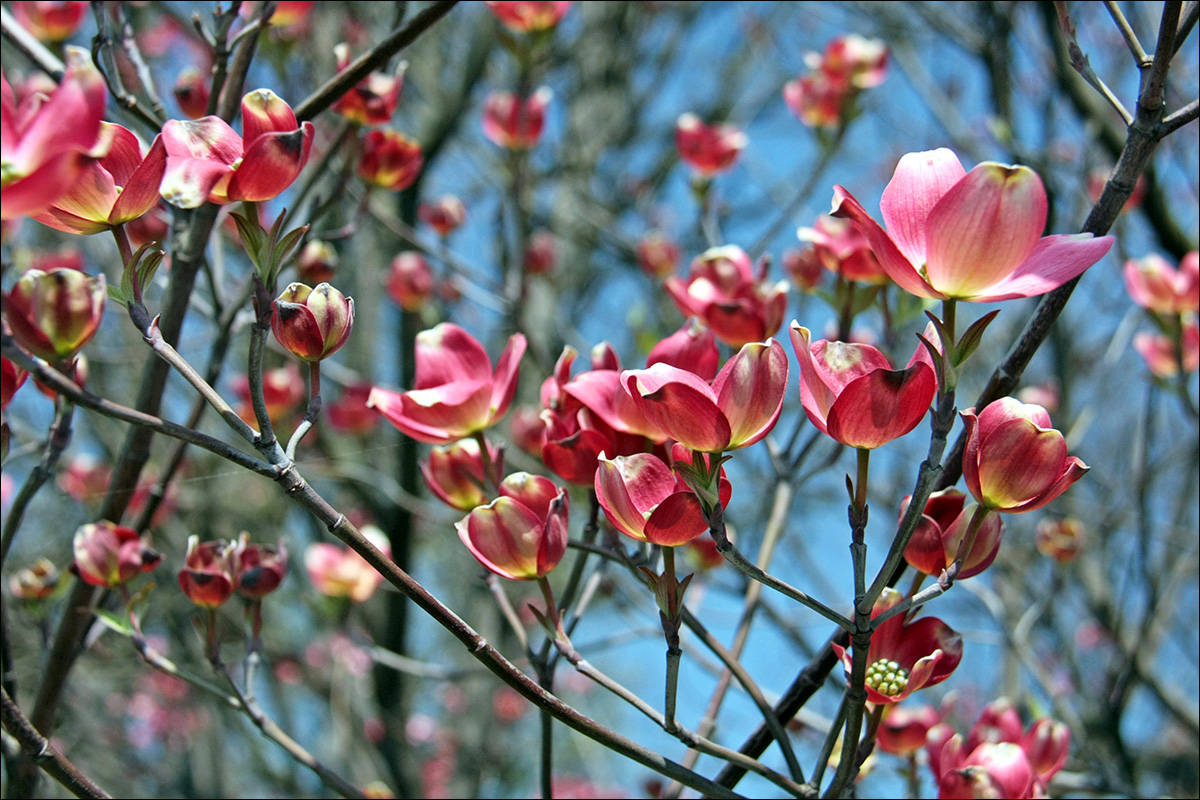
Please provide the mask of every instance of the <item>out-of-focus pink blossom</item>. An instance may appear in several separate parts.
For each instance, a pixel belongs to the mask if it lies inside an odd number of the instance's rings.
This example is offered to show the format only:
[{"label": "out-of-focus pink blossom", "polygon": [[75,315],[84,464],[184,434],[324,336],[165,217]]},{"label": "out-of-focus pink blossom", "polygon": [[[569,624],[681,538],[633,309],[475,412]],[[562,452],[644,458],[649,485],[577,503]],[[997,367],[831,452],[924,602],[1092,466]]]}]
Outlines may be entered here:
[{"label": "out-of-focus pink blossom", "polygon": [[723,124],[706,125],[694,113],[685,113],[679,117],[676,124],[675,141],[680,158],[701,177],[710,178],[733,167],[740,153],[748,143],[746,134],[733,125]]},{"label": "out-of-focus pink blossom", "polygon": [[729,245],[710,249],[693,260],[686,280],[676,277],[667,278],[664,287],[684,317],[696,316],[700,318],[722,342],[736,348],[751,342],[760,342],[774,335],[782,325],[787,303],[787,282],[770,283],[764,274],[756,274],[749,256],[739,246]]},{"label": "out-of-focus pink blossom", "polygon": [[1200,252],[1193,250],[1185,255],[1177,270],[1158,254],[1151,254],[1139,259],[1129,259],[1123,269],[1126,289],[1133,301],[1150,311],[1165,315],[1176,315],[1200,309]]},{"label": "out-of-focus pink blossom", "polygon": [[1161,379],[1169,379],[1178,374],[1181,361],[1184,373],[1191,373],[1200,369],[1200,328],[1195,317],[1191,315],[1182,325],[1179,357],[1177,357],[1174,343],[1169,336],[1145,332],[1136,333],[1133,338],[1133,346],[1142,357],[1153,374]]},{"label": "out-of-focus pink blossom", "polygon": [[571,7],[571,0],[488,0],[486,5],[505,26],[517,33],[536,33],[555,28]]},{"label": "out-of-focus pink blossom", "polygon": [[[372,566],[355,551],[342,546],[321,542],[310,545],[305,553],[305,566],[311,582],[318,592],[331,597],[345,597],[354,602],[364,602],[372,596],[384,579]],[[363,526],[361,532],[377,549],[390,558],[391,550],[386,536],[376,526]]]},{"label": "out-of-focus pink blossom", "polygon": [[546,110],[554,93],[547,87],[543,86],[534,91],[532,95],[523,99],[510,92],[493,92],[486,98],[483,115],[483,132],[487,139],[498,146],[510,150],[526,150],[536,145],[544,130]]}]

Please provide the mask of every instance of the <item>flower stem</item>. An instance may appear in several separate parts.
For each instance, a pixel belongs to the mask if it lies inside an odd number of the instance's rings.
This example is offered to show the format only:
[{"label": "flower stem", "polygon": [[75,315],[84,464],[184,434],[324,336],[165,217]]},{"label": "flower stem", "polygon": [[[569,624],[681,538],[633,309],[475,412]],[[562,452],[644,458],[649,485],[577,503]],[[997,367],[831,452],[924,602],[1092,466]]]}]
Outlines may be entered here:
[{"label": "flower stem", "polygon": [[664,729],[669,733],[673,733],[677,727],[675,718],[678,678],[682,652],[680,647],[679,630],[681,599],[675,568],[675,547],[665,546],[662,550],[664,569],[662,580],[667,588],[667,610],[660,613],[667,642],[664,711]]}]

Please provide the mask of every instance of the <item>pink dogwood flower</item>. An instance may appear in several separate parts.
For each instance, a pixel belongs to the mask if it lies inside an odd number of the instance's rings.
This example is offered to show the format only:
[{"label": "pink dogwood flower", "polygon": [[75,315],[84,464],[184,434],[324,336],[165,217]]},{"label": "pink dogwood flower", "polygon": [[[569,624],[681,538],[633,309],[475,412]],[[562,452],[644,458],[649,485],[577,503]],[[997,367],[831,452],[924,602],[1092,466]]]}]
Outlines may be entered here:
[{"label": "pink dogwood flower", "polygon": [[735,348],[772,337],[781,327],[786,310],[788,284],[784,281],[769,283],[764,274],[757,275],[748,254],[735,244],[710,249],[693,260],[686,281],[677,277],[667,278],[664,287],[684,317],[696,316],[712,329],[717,338]]},{"label": "pink dogwood flower", "polygon": [[448,322],[417,334],[415,352],[415,389],[399,393],[375,387],[368,398],[368,406],[374,408],[403,433],[417,440],[433,444],[448,444],[490,427],[507,412],[515,393],[520,361],[526,348],[526,339],[522,333],[511,336],[493,374],[491,361],[481,344],[462,328]]},{"label": "pink dogwood flower", "polygon": [[476,508],[456,525],[460,538],[475,557],[489,570],[503,577],[514,580],[530,580],[543,577],[559,563],[566,551],[568,532],[568,499],[566,493],[546,478],[521,472],[510,475],[500,484],[500,496],[487,505]]},{"label": "pink dogwood flower", "polygon": [[788,377],[787,357],[777,341],[745,344],[725,365],[710,384],[692,372],[660,361],[643,370],[630,370],[622,373],[621,381],[637,409],[662,435],[696,451],[714,453],[746,447],[763,439],[775,425],[781,410]]},{"label": "pink dogwood flower", "polygon": [[1200,309],[1200,252],[1193,250],[1185,255],[1176,270],[1165,259],[1154,253],[1139,259],[1131,259],[1126,262],[1123,270],[1126,289],[1132,299],[1139,305],[1155,313],[1166,315],[1176,315]]},{"label": "pink dogwood flower", "polygon": [[519,33],[535,33],[555,28],[571,7],[571,0],[517,0],[503,1],[489,0],[486,4],[490,11],[509,29]]},{"label": "pink dogwood flower", "polygon": [[156,138],[148,153],[144,155],[137,137],[123,126],[103,122],[101,135],[112,141],[108,153],[85,168],[68,190],[44,211],[32,217],[40,223],[64,232],[80,234],[95,234],[133,220],[150,211],[159,202],[159,185],[166,166],[166,154],[160,137]]},{"label": "pink dogwood flower", "polygon": [[851,219],[867,237],[886,274],[903,289],[919,297],[991,302],[1044,294],[1074,278],[1103,257],[1113,244],[1112,236],[1094,237],[1090,234],[1062,234],[1042,237],[1047,215],[1047,198],[1039,176],[1027,167],[983,162],[967,173],[950,149],[905,154],[883,194],[881,205],[885,231],[842,186],[836,186],[832,215]]},{"label": "pink dogwood flower", "polygon": [[[960,663],[962,655],[962,640],[960,635],[939,619],[932,617],[922,617],[907,623],[905,614],[889,617],[873,632],[869,649],[866,688],[870,702],[882,705],[900,702],[917,690],[940,683],[949,677]],[[873,619],[902,601],[900,593],[890,588],[883,590],[872,611]],[[835,643],[832,647],[842,661],[846,675],[850,676],[852,657],[850,650]]]},{"label": "pink dogwood flower", "polygon": [[486,98],[483,116],[483,131],[486,138],[497,146],[510,150],[527,150],[536,145],[544,129],[546,111],[553,94],[550,88],[542,86],[525,99],[509,92],[493,92]]},{"label": "pink dogwood flower", "polygon": [[675,140],[680,158],[699,176],[709,178],[732,168],[741,152],[749,142],[746,134],[733,125],[725,124],[706,125],[694,113],[686,113],[677,118]]},{"label": "pink dogwood flower", "polygon": [[1053,428],[1049,415],[1042,407],[1006,397],[992,402],[977,415],[974,408],[960,412],[966,428],[966,445],[963,458],[963,475],[968,488],[979,504],[992,510],[1007,513],[1023,513],[1040,508],[1059,496],[1090,469],[1080,458],[1067,455],[1067,446],[1063,435]]},{"label": "pink dogwood flower", "polygon": [[112,141],[104,136],[101,124],[107,97],[104,79],[95,68],[88,53],[80,48],[68,47],[66,60],[67,70],[62,83],[50,93],[32,92],[17,105],[15,94],[6,77],[0,72],[0,176],[0,219],[8,220],[40,213],[69,191],[87,166],[107,153]]},{"label": "pink dogwood flower", "polygon": [[314,135],[312,122],[299,123],[291,107],[271,90],[259,89],[244,95],[242,102],[243,136],[239,136],[224,120],[212,115],[193,121],[170,120],[163,126],[162,139],[167,155],[167,166],[159,189],[164,200],[180,208],[195,208],[206,202],[225,204],[240,201],[258,202],[273,199],[290,186],[307,162]]},{"label": "pink dogwood flower", "polygon": [[801,402],[809,419],[822,432],[844,444],[861,449],[874,449],[912,431],[924,417],[937,391],[937,381],[934,369],[923,356],[920,346],[904,370],[895,370],[881,352],[873,346],[824,340],[812,342],[810,332],[793,321],[790,331],[793,346],[800,365]]},{"label": "pink dogwood flower", "polygon": [[[635,539],[667,547],[681,546],[703,534],[709,527],[699,496],[670,467],[655,455],[643,453],[609,459],[602,453],[599,457],[599,468],[595,471],[594,490],[607,518],[622,533]],[[731,493],[730,483],[721,476],[720,495],[722,506],[728,503]]]}]

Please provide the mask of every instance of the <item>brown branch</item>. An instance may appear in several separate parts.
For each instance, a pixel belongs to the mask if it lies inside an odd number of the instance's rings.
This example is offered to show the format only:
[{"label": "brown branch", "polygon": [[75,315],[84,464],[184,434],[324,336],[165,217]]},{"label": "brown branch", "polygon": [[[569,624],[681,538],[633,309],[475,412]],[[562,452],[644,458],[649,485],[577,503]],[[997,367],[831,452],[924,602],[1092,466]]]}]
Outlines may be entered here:
[{"label": "brown branch", "polygon": [[112,797],[80,771],[43,736],[22,713],[6,690],[0,690],[0,712],[4,729],[17,740],[28,759],[78,798],[108,798]]},{"label": "brown branch", "polygon": [[303,121],[311,119],[334,103],[373,71],[385,65],[387,61],[414,41],[436,22],[444,16],[457,4],[457,0],[439,0],[412,18],[408,24],[390,34],[370,51],[362,55],[330,79],[296,107],[295,112],[298,120]]}]

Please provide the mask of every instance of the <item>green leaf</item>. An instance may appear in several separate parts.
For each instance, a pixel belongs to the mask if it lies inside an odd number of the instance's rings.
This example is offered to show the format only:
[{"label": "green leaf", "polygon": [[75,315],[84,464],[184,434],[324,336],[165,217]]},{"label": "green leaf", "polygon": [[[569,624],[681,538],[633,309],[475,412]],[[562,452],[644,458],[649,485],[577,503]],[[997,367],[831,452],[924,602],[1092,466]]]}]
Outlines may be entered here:
[{"label": "green leaf", "polygon": [[152,280],[157,270],[163,261],[166,253],[160,249],[147,255],[137,267],[137,273],[138,285],[144,289]]},{"label": "green leaf", "polygon": [[[107,284],[107,295],[109,299],[127,308],[132,301],[132,296],[125,291],[124,286],[119,287],[113,284]],[[124,278],[122,282],[124,285]]]},{"label": "green leaf", "polygon": [[132,637],[134,633],[133,629],[128,619],[118,615],[111,611],[104,609],[96,609],[95,614],[100,622],[110,629],[119,634],[128,637]]},{"label": "green leaf", "polygon": [[1001,311],[996,309],[977,320],[965,331],[957,346],[953,361],[955,366],[961,366],[977,348],[987,327]]}]

